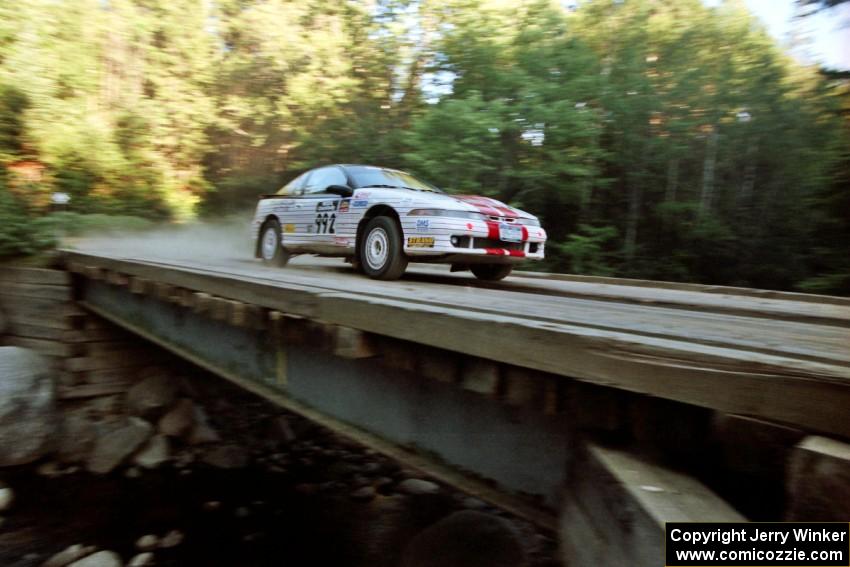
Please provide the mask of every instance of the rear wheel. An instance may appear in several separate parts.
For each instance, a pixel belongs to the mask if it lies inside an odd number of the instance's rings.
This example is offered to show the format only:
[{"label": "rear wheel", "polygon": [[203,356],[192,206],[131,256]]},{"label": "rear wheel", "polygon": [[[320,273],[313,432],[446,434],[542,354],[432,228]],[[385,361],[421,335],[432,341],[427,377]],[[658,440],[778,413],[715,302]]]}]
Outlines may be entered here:
[{"label": "rear wheel", "polygon": [[495,281],[502,280],[510,274],[512,270],[512,266],[507,264],[474,264],[470,266],[470,268],[473,274],[479,279],[487,281]]},{"label": "rear wheel", "polygon": [[259,250],[262,261],[268,265],[280,266],[281,267],[286,265],[290,256],[288,252],[283,248],[281,238],[281,227],[277,220],[271,219],[265,223],[261,229],[260,234]]},{"label": "rear wheel", "polygon": [[404,255],[401,231],[394,219],[384,216],[378,216],[369,221],[358,243],[359,259],[360,267],[365,274],[374,279],[389,280],[398,279],[405,272],[409,259]]}]

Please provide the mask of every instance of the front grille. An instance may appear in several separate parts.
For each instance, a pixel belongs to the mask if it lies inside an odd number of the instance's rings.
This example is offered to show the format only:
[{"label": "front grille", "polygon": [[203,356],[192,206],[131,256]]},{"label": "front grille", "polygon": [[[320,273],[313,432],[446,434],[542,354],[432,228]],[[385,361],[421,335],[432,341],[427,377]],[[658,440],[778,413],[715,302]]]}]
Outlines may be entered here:
[{"label": "front grille", "polygon": [[516,250],[520,251],[524,249],[524,244],[521,242],[506,242],[498,240],[486,238],[473,238],[473,243],[472,248],[498,248],[510,250]]}]

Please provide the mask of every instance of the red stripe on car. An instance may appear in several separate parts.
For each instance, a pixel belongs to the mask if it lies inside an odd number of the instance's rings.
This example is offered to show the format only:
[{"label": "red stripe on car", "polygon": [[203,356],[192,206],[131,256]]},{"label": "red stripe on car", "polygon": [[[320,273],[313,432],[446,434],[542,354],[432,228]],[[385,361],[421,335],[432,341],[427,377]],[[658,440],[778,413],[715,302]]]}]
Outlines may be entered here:
[{"label": "red stripe on car", "polygon": [[490,216],[497,216],[517,219],[518,215],[510,209],[498,201],[485,197],[470,195],[453,196],[458,200],[471,205],[478,209],[480,213]]},{"label": "red stripe on car", "polygon": [[500,240],[499,223],[492,221],[486,221],[488,229],[488,234],[487,238],[494,240]]},{"label": "red stripe on car", "polygon": [[525,252],[523,251],[515,250],[512,250],[508,251],[509,255],[513,257],[525,257]]},{"label": "red stripe on car", "polygon": [[528,229],[524,225],[520,228],[522,228],[522,240],[523,242],[528,240],[529,236]]},{"label": "red stripe on car", "polygon": [[507,251],[503,249],[499,248],[485,248],[485,251],[487,255],[497,255],[502,256],[506,255]]}]

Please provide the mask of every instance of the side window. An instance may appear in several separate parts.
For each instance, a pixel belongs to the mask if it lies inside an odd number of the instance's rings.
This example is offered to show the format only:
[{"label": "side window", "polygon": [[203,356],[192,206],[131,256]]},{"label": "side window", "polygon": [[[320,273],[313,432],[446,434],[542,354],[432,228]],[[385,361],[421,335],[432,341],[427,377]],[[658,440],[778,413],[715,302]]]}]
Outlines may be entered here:
[{"label": "side window", "polygon": [[291,181],[278,191],[277,194],[282,195],[292,196],[301,194],[305,183],[311,172],[309,171],[297,177]]},{"label": "side window", "polygon": [[348,185],[345,175],[339,167],[332,166],[318,169],[314,171],[304,189],[304,194],[319,193],[324,192],[327,187],[331,185]]}]

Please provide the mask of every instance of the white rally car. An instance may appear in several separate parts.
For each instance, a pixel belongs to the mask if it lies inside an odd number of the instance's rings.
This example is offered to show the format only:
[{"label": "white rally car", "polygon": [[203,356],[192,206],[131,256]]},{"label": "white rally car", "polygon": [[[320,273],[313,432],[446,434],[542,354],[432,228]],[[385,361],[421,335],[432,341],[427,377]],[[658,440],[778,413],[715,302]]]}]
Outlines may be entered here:
[{"label": "white rally car", "polygon": [[262,196],[257,206],[252,226],[255,243],[255,255],[268,264],[284,265],[292,255],[306,253],[347,258],[370,277],[387,280],[400,278],[409,261],[452,264],[454,270],[470,269],[481,280],[499,280],[507,276],[515,264],[522,260],[543,260],[546,234],[536,217],[492,199],[478,196],[450,195],[402,171],[364,165],[331,165],[306,172],[283,187],[277,194]]}]

